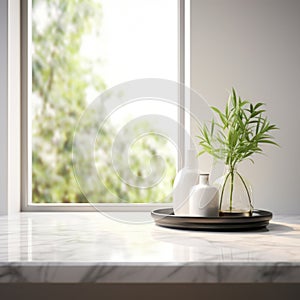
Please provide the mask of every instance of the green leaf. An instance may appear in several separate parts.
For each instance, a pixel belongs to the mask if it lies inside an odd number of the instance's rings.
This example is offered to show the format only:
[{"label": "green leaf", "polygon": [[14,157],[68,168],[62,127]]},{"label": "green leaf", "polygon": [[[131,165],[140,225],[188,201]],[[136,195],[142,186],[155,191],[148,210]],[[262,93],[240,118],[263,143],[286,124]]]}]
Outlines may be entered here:
[{"label": "green leaf", "polygon": [[254,106],[254,110],[258,109],[260,107],[265,105],[265,103],[262,103],[260,102],[258,103]]},{"label": "green leaf", "polygon": [[237,105],[237,102],[235,89],[233,87],[232,89],[232,96],[231,100],[232,98],[233,107],[234,109]]},{"label": "green leaf", "polygon": [[266,143],[278,146],[280,145],[275,142],[270,140],[265,140],[263,139],[258,142],[262,143]]},{"label": "green leaf", "polygon": [[219,116],[221,120],[224,125],[225,127],[227,123],[226,120],[226,116],[217,108],[212,106],[211,109],[216,112]]},{"label": "green leaf", "polygon": [[198,157],[204,154],[205,153],[207,152],[204,150],[203,150],[201,151],[197,154]]}]

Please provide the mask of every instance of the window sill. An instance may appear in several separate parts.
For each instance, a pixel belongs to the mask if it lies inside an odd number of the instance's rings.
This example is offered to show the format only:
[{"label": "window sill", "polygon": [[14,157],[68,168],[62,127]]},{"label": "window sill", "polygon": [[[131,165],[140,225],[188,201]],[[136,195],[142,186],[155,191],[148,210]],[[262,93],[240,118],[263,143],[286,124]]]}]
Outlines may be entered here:
[{"label": "window sill", "polygon": [[22,206],[22,211],[25,212],[98,212],[96,211],[107,212],[150,212],[155,209],[159,208],[163,208],[170,207],[170,203],[158,203],[154,204],[146,203],[104,203],[100,204],[82,203],[44,203],[36,204],[32,203],[27,205]]},{"label": "window sill", "polygon": [[[156,283],[176,283],[180,282],[211,283],[293,282],[300,282],[300,225],[299,216],[277,216],[269,226],[269,231],[261,232],[231,233],[223,233],[192,231],[183,231],[157,227],[152,222],[148,212],[112,212],[109,219],[100,213],[92,212],[51,213],[41,212],[39,213],[23,213],[0,217],[0,282],[34,282],[73,283],[77,282]],[[140,225],[116,221],[111,218],[119,219],[125,217],[132,219],[146,221]]]}]

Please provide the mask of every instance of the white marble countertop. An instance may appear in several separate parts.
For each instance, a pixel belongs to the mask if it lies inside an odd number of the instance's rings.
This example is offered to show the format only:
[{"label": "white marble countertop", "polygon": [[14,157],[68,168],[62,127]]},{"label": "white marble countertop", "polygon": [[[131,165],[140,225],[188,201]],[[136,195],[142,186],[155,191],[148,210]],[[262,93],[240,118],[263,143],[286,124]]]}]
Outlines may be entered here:
[{"label": "white marble countertop", "polygon": [[[122,215],[149,221],[142,224],[132,224],[113,220],[99,213],[21,213],[16,215],[0,217],[0,282],[192,282],[230,282],[234,283],[245,282],[300,282],[300,216],[275,216],[266,230],[255,232],[214,232],[175,230],[159,227],[150,221],[149,213],[124,213]],[[111,215],[118,219],[122,214],[115,213]]]}]

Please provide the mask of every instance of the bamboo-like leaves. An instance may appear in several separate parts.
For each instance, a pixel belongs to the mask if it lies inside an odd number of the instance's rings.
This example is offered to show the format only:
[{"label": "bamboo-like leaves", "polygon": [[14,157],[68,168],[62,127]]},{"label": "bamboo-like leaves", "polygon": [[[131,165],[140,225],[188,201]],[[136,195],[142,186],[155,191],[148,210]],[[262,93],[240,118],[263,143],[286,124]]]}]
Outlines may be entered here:
[{"label": "bamboo-like leaves", "polygon": [[278,146],[270,132],[278,129],[275,124],[271,124],[265,115],[264,103],[260,102],[255,104],[255,105],[246,100],[242,100],[236,93],[234,89],[233,89],[226,104],[224,113],[216,107],[210,107],[217,115],[219,121],[212,120],[210,128],[205,124],[200,128],[199,143],[203,150],[197,155],[201,155],[206,152],[213,156],[215,158],[223,160],[228,165],[233,166],[237,163],[245,159],[253,160],[249,157],[254,154],[263,152],[259,145],[264,144],[269,144]]}]

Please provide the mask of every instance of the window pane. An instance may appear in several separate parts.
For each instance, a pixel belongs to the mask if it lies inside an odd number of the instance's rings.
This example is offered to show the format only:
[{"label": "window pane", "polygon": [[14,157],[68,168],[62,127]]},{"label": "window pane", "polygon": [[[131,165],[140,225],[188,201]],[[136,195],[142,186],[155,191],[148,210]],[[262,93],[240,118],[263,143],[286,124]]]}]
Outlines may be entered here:
[{"label": "window pane", "polygon": [[[178,81],[178,24],[177,0],[60,0],[32,0],[31,38],[32,92],[29,96],[29,107],[32,123],[32,203],[78,203],[87,202],[77,185],[72,166],[72,146],[76,125],[87,106],[102,92],[126,81],[144,78],[160,78]],[[162,101],[147,100],[142,103],[132,103],[121,107],[112,113],[106,121],[105,133],[99,133],[95,142],[95,164],[105,183],[105,189],[94,191],[99,194],[98,203],[115,203],[170,202],[169,196],[176,171],[177,151],[173,144],[164,137],[154,134],[147,134],[137,137],[136,141],[126,140],[126,134],[121,141],[132,146],[128,156],[129,172],[142,179],[150,172],[151,160],[159,155],[163,156],[166,166],[163,176],[158,184],[154,187],[143,189],[136,188],[120,179],[107,155],[120,131],[131,121],[150,113],[162,115],[177,121],[177,107]],[[152,123],[142,123],[146,131],[151,132]]]}]

